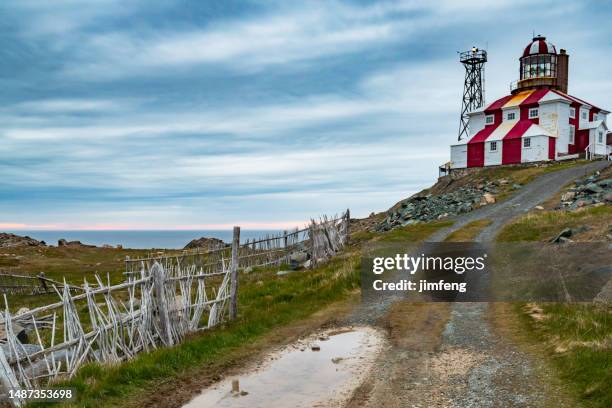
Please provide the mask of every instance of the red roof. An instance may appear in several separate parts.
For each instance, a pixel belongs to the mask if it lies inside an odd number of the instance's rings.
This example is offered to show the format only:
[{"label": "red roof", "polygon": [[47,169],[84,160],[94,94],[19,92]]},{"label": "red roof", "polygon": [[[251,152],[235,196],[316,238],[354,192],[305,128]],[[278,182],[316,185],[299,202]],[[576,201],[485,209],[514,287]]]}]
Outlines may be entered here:
[{"label": "red roof", "polygon": [[583,105],[588,105],[596,109],[601,110],[603,110],[592,104],[590,103],[578,98],[562,92],[557,90],[551,90],[554,92],[559,95],[567,98],[571,100],[576,103]]},{"label": "red roof", "polygon": [[555,47],[551,42],[546,41],[546,37],[541,36],[537,36],[533,38],[531,43],[527,45],[523,53],[523,58],[530,55],[543,54],[558,54]]},{"label": "red roof", "polygon": [[521,138],[525,133],[533,124],[533,122],[529,120],[520,120],[503,138],[503,140]]},{"label": "red roof", "polygon": [[485,128],[476,133],[469,141],[468,143],[473,143],[484,142],[494,131],[499,125],[492,125],[488,126],[485,126]]},{"label": "red roof", "polygon": [[488,106],[485,110],[485,112],[490,111],[501,109],[514,95],[507,95],[497,100]]},{"label": "red roof", "polygon": [[522,105],[527,105],[537,103],[541,99],[548,93],[549,89],[537,89],[523,101],[519,104]]}]

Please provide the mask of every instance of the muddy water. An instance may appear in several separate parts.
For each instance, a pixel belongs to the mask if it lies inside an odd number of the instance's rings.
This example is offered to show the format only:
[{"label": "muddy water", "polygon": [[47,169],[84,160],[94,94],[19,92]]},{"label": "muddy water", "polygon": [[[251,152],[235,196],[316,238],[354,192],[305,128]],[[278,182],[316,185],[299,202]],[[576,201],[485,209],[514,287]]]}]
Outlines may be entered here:
[{"label": "muddy water", "polygon": [[[259,367],[243,374],[230,377],[211,388],[206,389],[198,396],[183,407],[185,408],[226,407],[264,407],[268,408],[281,407],[338,407],[349,398],[352,392],[363,380],[384,342],[382,335],[372,328],[355,328],[350,331],[322,334],[328,340],[320,340],[321,334],[299,342],[269,356],[266,362]],[[232,379],[238,379],[241,393],[232,393]],[[312,345],[318,345],[321,351],[312,351]]]}]

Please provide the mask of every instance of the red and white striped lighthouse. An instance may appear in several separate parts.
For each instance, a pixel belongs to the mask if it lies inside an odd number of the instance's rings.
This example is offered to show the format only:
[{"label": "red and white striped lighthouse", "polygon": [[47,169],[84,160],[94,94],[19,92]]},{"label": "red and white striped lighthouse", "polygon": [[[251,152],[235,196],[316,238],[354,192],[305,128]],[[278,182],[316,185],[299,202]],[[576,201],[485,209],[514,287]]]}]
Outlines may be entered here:
[{"label": "red and white striped lighthouse", "polygon": [[562,49],[557,53],[556,47],[542,36],[537,36],[526,46],[520,59],[520,79],[511,84],[511,93],[479,109],[469,112],[469,139],[451,146],[450,168],[479,167],[556,160],[588,153],[592,156],[607,155],[609,149],[606,142],[608,111],[568,94],[568,54]]}]

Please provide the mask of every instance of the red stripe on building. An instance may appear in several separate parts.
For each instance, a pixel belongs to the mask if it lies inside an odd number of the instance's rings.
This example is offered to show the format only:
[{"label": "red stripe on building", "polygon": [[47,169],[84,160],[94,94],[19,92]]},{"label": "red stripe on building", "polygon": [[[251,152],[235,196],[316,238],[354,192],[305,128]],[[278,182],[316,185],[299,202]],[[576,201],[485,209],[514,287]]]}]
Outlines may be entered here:
[{"label": "red stripe on building", "polygon": [[489,125],[484,128],[478,132],[469,140],[468,144],[483,142],[492,134],[499,125],[497,124],[493,124],[495,125]]},{"label": "red stripe on building", "polygon": [[516,123],[508,133],[504,136],[503,141],[509,140],[510,139],[521,138],[525,133],[534,123],[529,120],[521,120]]},{"label": "red stripe on building", "polygon": [[521,120],[503,137],[502,148],[502,164],[517,164],[521,162],[522,137],[528,129],[532,126],[533,122],[529,120]]},{"label": "red stripe on building", "polygon": [[550,160],[554,160],[555,158],[555,152],[556,142],[556,138],[552,137],[549,137],[549,142],[548,149],[549,147],[548,157]]},{"label": "red stripe on building", "polygon": [[467,157],[467,167],[484,167],[484,142],[480,142],[478,143],[474,143],[468,144]]}]

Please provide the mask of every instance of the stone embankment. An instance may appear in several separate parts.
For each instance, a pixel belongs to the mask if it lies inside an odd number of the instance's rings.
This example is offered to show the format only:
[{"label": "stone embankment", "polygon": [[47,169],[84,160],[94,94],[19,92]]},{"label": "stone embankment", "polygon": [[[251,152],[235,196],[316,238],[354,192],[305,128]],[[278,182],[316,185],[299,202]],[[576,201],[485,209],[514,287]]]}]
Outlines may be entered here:
[{"label": "stone embankment", "polygon": [[431,194],[423,195],[416,195],[400,202],[389,211],[387,217],[377,226],[376,231],[385,231],[419,222],[440,219],[469,212],[479,207],[495,203],[497,194],[502,190],[522,188],[520,184],[512,184],[506,179],[491,181],[484,181],[480,183],[461,187],[451,192],[435,195]]}]

